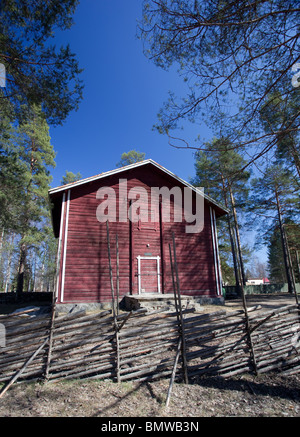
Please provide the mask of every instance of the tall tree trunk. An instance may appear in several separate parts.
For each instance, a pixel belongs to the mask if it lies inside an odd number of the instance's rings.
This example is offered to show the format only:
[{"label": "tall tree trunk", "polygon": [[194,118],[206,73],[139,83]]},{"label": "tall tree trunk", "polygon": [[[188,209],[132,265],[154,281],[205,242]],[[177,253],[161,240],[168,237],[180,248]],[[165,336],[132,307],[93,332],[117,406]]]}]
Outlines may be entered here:
[{"label": "tall tree trunk", "polygon": [[[4,232],[4,228],[3,228],[0,235],[0,278],[1,276],[0,283],[0,289],[1,291],[4,287],[4,269],[2,265],[2,258],[3,246]],[[1,270],[2,272],[3,275],[1,275]]]},{"label": "tall tree trunk", "polygon": [[13,245],[15,237],[15,234],[13,234],[12,233],[11,238],[9,245],[8,256],[7,265],[7,269],[5,277],[5,284],[4,291],[6,294],[9,290],[9,285],[11,273],[11,269],[13,253]]},{"label": "tall tree trunk", "polygon": [[289,250],[287,242],[287,238],[286,235],[282,218],[281,206],[277,189],[276,187],[275,192],[276,202],[278,214],[278,218],[281,236],[282,246],[286,273],[288,285],[288,292],[294,294],[296,294],[295,295],[297,299],[294,280],[293,276],[291,263],[289,254]]},{"label": "tall tree trunk", "polygon": [[300,158],[297,150],[295,146],[294,141],[295,140],[291,139],[291,148],[290,146],[291,151],[294,161],[295,167],[296,167],[299,179],[300,179]]},{"label": "tall tree trunk", "polygon": [[0,262],[1,264],[2,256],[3,240],[4,238],[4,228],[3,228],[0,235]]},{"label": "tall tree trunk", "polygon": [[[234,241],[232,228],[231,223],[231,217],[228,213],[227,218],[229,235],[231,247],[233,261],[234,271],[236,283],[236,287],[238,291],[238,294],[240,294],[239,289],[240,291],[240,282],[238,270],[238,266],[236,254],[236,249]],[[221,175],[222,179],[223,192],[225,207],[229,210],[227,198],[227,194],[223,175]]]},{"label": "tall tree trunk", "polygon": [[300,271],[299,256],[298,251],[299,250],[295,249],[296,259],[297,269],[298,279],[299,284],[300,282]]},{"label": "tall tree trunk", "polygon": [[241,279],[244,286],[246,283],[246,277],[245,273],[243,260],[242,255],[240,238],[238,221],[236,212],[235,201],[230,183],[229,185],[229,190],[232,207],[233,216],[234,220],[235,227],[235,231],[237,243],[237,246],[239,261],[241,273]]},{"label": "tall tree trunk", "polygon": [[26,244],[24,243],[22,243],[20,247],[20,257],[18,270],[17,285],[17,291],[16,289],[17,295],[19,295],[23,292],[24,284],[24,280],[25,264],[27,251]]}]

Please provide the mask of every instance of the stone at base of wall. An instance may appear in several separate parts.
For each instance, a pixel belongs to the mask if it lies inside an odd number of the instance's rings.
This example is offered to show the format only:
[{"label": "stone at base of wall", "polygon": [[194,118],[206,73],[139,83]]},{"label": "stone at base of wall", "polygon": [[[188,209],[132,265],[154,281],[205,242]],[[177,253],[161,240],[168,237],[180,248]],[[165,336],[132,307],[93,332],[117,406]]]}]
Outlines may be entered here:
[{"label": "stone at base of wall", "polygon": [[[176,308],[173,294],[163,294],[159,295],[157,294],[128,295],[124,296],[124,308],[128,311],[132,310],[136,310],[140,308],[145,308],[149,310],[156,310],[175,311]],[[193,309],[196,311],[202,311],[204,305],[224,305],[224,298],[222,297],[217,298],[205,297],[194,297],[181,294],[181,300],[182,308]]]},{"label": "stone at base of wall", "polygon": [[82,311],[91,312],[98,312],[103,311],[109,309],[113,308],[112,307],[110,302],[105,302],[107,303],[57,303],[56,306],[56,314],[65,314],[78,312]]},{"label": "stone at base of wall", "polygon": [[[161,308],[163,310],[169,309],[174,310],[174,295],[165,295],[163,294],[159,296],[157,294],[154,296],[144,295],[139,299],[140,295],[128,295],[123,298],[119,305],[121,309],[126,310],[124,311],[136,310],[140,308],[155,309]],[[113,308],[111,302],[107,302],[103,303],[56,303],[56,314],[62,314],[73,313],[82,311],[91,312],[99,312]],[[224,298],[222,297],[217,298],[203,297],[194,297],[182,295],[182,305],[189,308],[194,307],[196,311],[201,311],[201,305],[224,305]]]}]

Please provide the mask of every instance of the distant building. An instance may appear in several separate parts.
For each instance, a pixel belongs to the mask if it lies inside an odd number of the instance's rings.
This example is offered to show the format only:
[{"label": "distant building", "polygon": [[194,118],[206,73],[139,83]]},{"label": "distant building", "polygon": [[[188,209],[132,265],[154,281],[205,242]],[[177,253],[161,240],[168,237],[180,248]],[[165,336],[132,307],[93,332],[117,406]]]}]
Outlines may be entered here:
[{"label": "distant building", "polygon": [[263,278],[261,279],[248,279],[246,283],[246,285],[255,285],[266,284],[270,282],[268,279],[269,278]]}]

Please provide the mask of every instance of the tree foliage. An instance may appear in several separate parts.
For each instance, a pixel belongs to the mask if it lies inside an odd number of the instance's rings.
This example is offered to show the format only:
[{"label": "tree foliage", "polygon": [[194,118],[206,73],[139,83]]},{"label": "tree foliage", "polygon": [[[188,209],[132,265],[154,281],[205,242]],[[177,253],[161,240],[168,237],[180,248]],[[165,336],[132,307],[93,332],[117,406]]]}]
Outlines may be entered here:
[{"label": "tree foliage", "polygon": [[[269,241],[267,246],[268,252],[268,264],[270,275],[270,281],[275,282],[283,283],[287,282],[287,278],[284,260],[284,255],[282,247],[280,231],[279,226],[275,226],[270,233]],[[296,282],[300,283],[299,257],[300,251],[300,228],[299,224],[286,220],[285,225],[291,260],[293,268],[293,274]]]},{"label": "tree foliage", "polygon": [[66,171],[65,175],[62,177],[61,184],[64,185],[75,182],[83,178],[80,172],[75,173],[77,174],[72,173],[74,172]]},{"label": "tree foliage", "polygon": [[1,82],[0,95],[0,289],[7,291],[16,288],[20,291],[30,289],[53,290],[55,265],[56,243],[51,228],[48,192],[51,179],[50,170],[55,164],[55,156],[49,134],[49,124],[56,125],[61,124],[72,110],[76,110],[82,97],[82,82],[80,78],[81,71],[75,56],[68,45],[57,47],[52,43],[55,32],[69,29],[74,21],[72,17],[79,0],[44,1],[2,0],[0,4],[0,67],[5,70],[5,83]]},{"label": "tree foliage", "polygon": [[[26,106],[21,106],[19,125],[12,123],[7,123],[5,134],[0,143],[1,160],[0,185],[0,200],[2,208],[0,215],[0,231],[4,242],[9,243],[13,237],[15,251],[18,246],[19,260],[15,262],[16,278],[19,291],[23,291],[26,272],[28,272],[30,257],[35,258],[43,245],[50,244],[49,233],[45,230],[50,224],[50,211],[48,197],[48,191],[51,179],[50,168],[55,166],[55,153],[50,141],[49,127],[40,106],[35,105],[30,108]],[[7,258],[12,258],[12,249],[8,249]],[[11,265],[7,265],[7,270],[11,270]]]},{"label": "tree foliage", "polygon": [[[278,270],[287,280],[290,292],[294,292],[293,266],[291,260],[290,251],[291,247],[286,226],[288,222],[299,223],[300,214],[299,201],[299,187],[291,171],[279,164],[268,167],[264,172],[263,176],[252,181],[253,194],[251,204],[252,212],[256,212],[256,226],[260,232],[261,237],[269,246],[269,258],[270,270],[273,277],[279,279],[278,273],[273,273]],[[280,264],[284,264],[285,272],[283,275],[282,270],[278,268]],[[278,256],[282,255],[282,262],[278,264]],[[276,269],[274,266],[274,255],[277,263]],[[279,246],[281,248],[278,253]]]},{"label": "tree foliage", "polygon": [[70,111],[76,109],[82,97],[82,84],[79,76],[81,71],[75,56],[71,51],[69,45],[58,48],[49,42],[56,30],[66,30],[72,26],[72,17],[79,0],[61,0],[47,1],[39,0],[28,2],[21,0],[2,0],[0,6],[0,63],[4,65],[6,72],[6,86],[0,89],[0,106],[4,105],[7,100],[12,104],[16,115],[20,116],[21,106],[41,105],[48,123],[56,125],[62,123]]},{"label": "tree foliage", "polygon": [[236,285],[239,285],[241,281],[245,283],[246,279],[244,264],[244,258],[248,251],[246,247],[242,247],[240,236],[240,229],[241,225],[238,219],[238,215],[242,215],[244,207],[248,197],[249,189],[247,185],[250,176],[250,172],[242,169],[246,164],[245,159],[236,151],[231,149],[231,143],[226,138],[217,139],[205,144],[206,150],[200,150],[195,153],[195,163],[196,177],[191,181],[194,185],[203,186],[206,194],[223,204],[229,211],[229,216],[219,220],[218,231],[220,243],[220,249],[222,269],[225,275],[223,279],[232,282],[232,269],[229,267],[233,265]]},{"label": "tree foliage", "polygon": [[[260,116],[263,128],[267,134],[274,133],[276,140],[276,147],[273,154],[275,162],[287,165],[290,169],[293,167],[300,181],[300,154],[299,139],[297,132],[295,120],[293,120],[293,114],[300,108],[300,93],[293,93],[292,98],[288,100],[284,99],[281,93],[277,89],[271,94],[269,95],[260,111]],[[288,126],[294,126],[296,130],[285,128]]]},{"label": "tree foliage", "polygon": [[125,152],[121,155],[121,159],[117,164],[116,162],[116,167],[120,167],[142,161],[145,159],[145,153],[134,150],[130,150],[129,152]]},{"label": "tree foliage", "polygon": [[275,164],[268,167],[263,173],[261,177],[254,178],[251,182],[252,194],[250,200],[250,211],[255,213],[256,217],[256,222],[260,229],[262,238],[268,238],[267,229],[273,229],[274,225],[278,220],[278,202],[279,200],[282,215],[284,220],[296,220],[300,218],[299,189],[297,181],[289,169],[280,164]]},{"label": "tree foliage", "polygon": [[[299,2],[292,0],[265,1],[257,0],[250,2],[246,0],[225,2],[221,0],[145,0],[143,4],[143,17],[140,26],[140,35],[144,42],[146,55],[157,65],[167,69],[176,64],[187,83],[187,91],[182,97],[171,94],[161,110],[157,127],[160,132],[168,134],[173,144],[178,146],[173,131],[180,127],[181,121],[185,119],[210,124],[216,135],[228,137],[235,148],[256,145],[257,149],[247,148],[251,156],[249,163],[271,150],[277,143],[280,138],[297,135],[299,128],[299,104],[294,105],[289,102],[299,102],[299,88],[290,82],[294,74],[292,68],[299,60],[299,29],[300,13]],[[275,92],[279,94],[283,105],[289,108],[289,116],[279,121],[275,127],[266,131],[262,125],[261,108],[273,110],[274,102],[271,97]]]},{"label": "tree foliage", "polygon": [[20,207],[22,196],[22,190],[24,186],[23,165],[19,158],[19,148],[17,142],[17,130],[13,123],[13,111],[8,101],[5,105],[0,105],[0,229],[16,229],[20,212]]}]

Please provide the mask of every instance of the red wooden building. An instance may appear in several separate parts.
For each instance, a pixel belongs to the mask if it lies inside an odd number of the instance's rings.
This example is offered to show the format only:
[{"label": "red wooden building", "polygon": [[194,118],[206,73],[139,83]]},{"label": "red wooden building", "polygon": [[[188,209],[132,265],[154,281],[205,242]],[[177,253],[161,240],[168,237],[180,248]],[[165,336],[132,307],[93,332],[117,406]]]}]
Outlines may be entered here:
[{"label": "red wooden building", "polygon": [[173,293],[169,251],[173,232],[175,238],[181,293],[185,295],[210,298],[222,298],[222,285],[216,229],[216,219],[228,212],[203,193],[150,159],[49,190],[49,194],[52,205],[52,219],[55,236],[59,239],[56,293],[58,303],[103,302],[111,301],[111,293],[106,220],[109,224],[112,268],[116,290],[117,256],[116,243],[118,239],[119,255],[119,298],[127,294],[158,293]]}]

